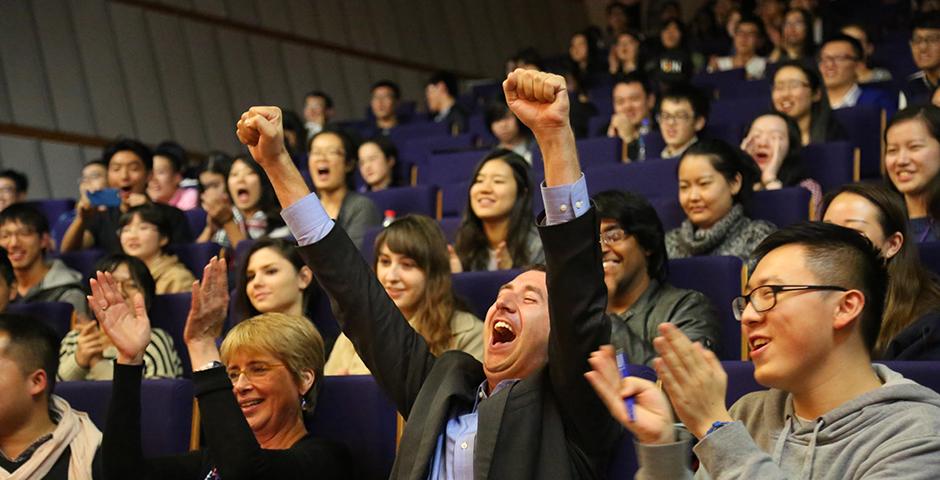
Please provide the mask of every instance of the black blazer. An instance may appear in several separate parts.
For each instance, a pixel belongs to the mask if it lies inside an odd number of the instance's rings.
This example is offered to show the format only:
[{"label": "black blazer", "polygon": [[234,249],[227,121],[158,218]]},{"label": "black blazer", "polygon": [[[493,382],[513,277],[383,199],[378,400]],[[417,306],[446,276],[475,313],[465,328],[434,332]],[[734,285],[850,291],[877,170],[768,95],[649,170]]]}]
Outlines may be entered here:
[{"label": "black blazer", "polygon": [[[582,375],[590,369],[586,359],[600,345],[609,343],[611,324],[605,313],[607,297],[598,238],[598,223],[593,210],[566,224],[539,227],[546,256],[551,325],[548,366],[479,403],[474,465],[475,479],[564,479],[603,478],[610,455],[622,431]],[[336,226],[324,239],[300,251],[331,300],[336,319],[381,387],[389,395],[407,420],[391,479],[426,480],[439,436],[453,411],[470,411],[478,387],[485,379],[481,363],[462,351],[449,351],[436,358],[429,351],[424,339],[410,327],[342,229]]]}]

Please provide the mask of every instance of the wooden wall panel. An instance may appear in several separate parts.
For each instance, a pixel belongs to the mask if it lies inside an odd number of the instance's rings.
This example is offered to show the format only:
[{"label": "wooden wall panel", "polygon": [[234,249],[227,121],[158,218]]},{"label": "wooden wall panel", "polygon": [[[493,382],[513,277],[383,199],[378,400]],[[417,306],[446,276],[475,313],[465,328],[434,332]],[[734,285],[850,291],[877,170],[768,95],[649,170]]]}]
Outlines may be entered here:
[{"label": "wooden wall panel", "polygon": [[146,17],[154,52],[159,81],[164,91],[165,104],[167,109],[170,134],[166,139],[171,139],[192,149],[203,151],[208,149],[207,135],[203,128],[202,111],[193,74],[193,67],[180,19],[175,17],[149,12]]},{"label": "wooden wall panel", "polygon": [[14,122],[30,126],[56,127],[49,98],[49,93],[46,83],[46,71],[41,59],[41,52],[38,46],[38,37],[32,11],[32,4],[27,2],[6,2],[0,18],[0,59],[3,63],[3,67],[11,108],[11,116]]}]

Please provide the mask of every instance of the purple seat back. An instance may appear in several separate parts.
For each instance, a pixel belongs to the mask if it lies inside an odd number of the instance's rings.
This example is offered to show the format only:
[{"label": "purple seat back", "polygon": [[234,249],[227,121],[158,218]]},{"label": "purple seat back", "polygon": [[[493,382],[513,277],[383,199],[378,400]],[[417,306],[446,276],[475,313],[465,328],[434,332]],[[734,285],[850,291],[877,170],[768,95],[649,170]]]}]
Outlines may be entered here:
[{"label": "purple seat back", "polygon": [[345,445],[349,450],[353,459],[353,478],[364,480],[383,480],[388,478],[396,453],[397,409],[381,390],[372,376],[358,376],[327,376],[322,379],[322,386],[314,413],[304,420],[308,430],[316,437],[331,440]]},{"label": "purple seat back", "polygon": [[388,136],[391,141],[400,148],[404,146],[406,142],[412,139],[419,138],[437,137],[449,135],[446,123],[426,122],[415,122],[400,125],[391,129]]},{"label": "purple seat back", "polygon": [[450,244],[454,244],[456,240],[456,235],[461,223],[462,219],[461,217],[446,217],[439,220],[439,224],[446,238]]},{"label": "purple seat back", "polygon": [[875,105],[859,105],[855,107],[833,110],[833,116],[844,128],[851,144],[860,148],[860,176],[865,179],[881,177],[880,168],[882,149],[882,109]]},{"label": "purple seat back", "polygon": [[721,363],[728,376],[728,387],[726,393],[726,406],[730,408],[736,401],[745,395],[755,391],[766,390],[766,387],[760,385],[754,378],[754,364],[749,361],[734,360],[734,361],[723,360]]},{"label": "purple seat back", "polygon": [[220,254],[221,246],[213,242],[207,242],[204,243],[176,244],[169,247],[170,252],[178,256],[178,259],[193,273],[196,278],[201,279],[204,268],[212,257]]},{"label": "purple seat back", "polygon": [[755,192],[750,203],[750,217],[770,222],[780,228],[793,224],[809,220],[811,196],[809,191],[801,187],[790,187],[781,189]]},{"label": "purple seat back", "polygon": [[[747,126],[756,118],[772,109],[770,95],[769,87],[765,95],[752,97],[738,98],[724,98],[713,101],[710,105],[710,110],[708,122],[708,126],[715,125],[734,124]],[[738,145],[741,139],[739,137],[736,142],[728,142],[734,145]]]},{"label": "purple seat back", "polygon": [[470,184],[470,181],[461,181],[456,183],[441,186],[441,209],[442,217],[459,217],[467,206],[468,193]]},{"label": "purple seat back", "polygon": [[[579,159],[582,169],[586,171],[596,167],[613,165],[621,162],[623,151],[623,143],[619,138],[599,137],[583,139],[576,142]],[[532,157],[532,164],[533,170],[540,171],[544,171],[543,159],[540,150],[534,150]]]},{"label": "purple seat back", "polygon": [[487,312],[494,302],[500,287],[509,282],[523,271],[516,269],[510,270],[465,272],[452,275],[454,292],[469,303],[473,310],[471,313],[484,320]]},{"label": "purple seat back", "polygon": [[855,170],[855,148],[851,143],[844,141],[806,145],[801,151],[805,171],[808,177],[817,181],[821,186],[824,192],[832,190],[846,184],[852,183],[858,180],[858,174]]},{"label": "purple seat back", "polygon": [[459,134],[461,135],[451,136],[418,137],[405,140],[399,151],[400,160],[404,160],[416,165],[423,165],[427,162],[429,154],[436,153],[443,153],[468,149],[472,148],[475,140],[475,135],[471,133]]},{"label": "purple seat back", "polygon": [[622,190],[634,192],[648,199],[657,198],[678,199],[678,190],[677,171],[678,161],[674,159],[666,160],[655,159],[642,162],[638,162],[626,164],[614,164],[585,170],[585,178],[590,195],[609,190]]},{"label": "purple seat back", "polygon": [[207,213],[200,207],[197,207],[183,212],[189,224],[190,231],[197,237],[204,230],[207,223]]},{"label": "purple seat back", "polygon": [[901,374],[905,377],[933,390],[940,393],[940,362],[936,361],[875,361]]},{"label": "purple seat back", "polygon": [[189,378],[193,374],[188,350],[183,339],[183,333],[191,302],[191,293],[179,293],[176,294],[155,295],[150,311],[151,326],[165,330],[170,335],[182,363],[184,377]]},{"label": "purple seat back", "polygon": [[380,212],[392,209],[398,217],[408,214],[419,214],[437,218],[437,187],[430,185],[419,185],[411,187],[395,187],[375,192],[368,192],[364,194],[372,200]]},{"label": "purple seat back", "polygon": [[935,274],[940,276],[940,241],[936,241],[932,242],[923,242],[917,244],[921,262],[924,266]]},{"label": "purple seat back", "polygon": [[731,305],[734,298],[741,295],[743,263],[738,257],[718,256],[699,256],[687,258],[669,260],[668,282],[676,287],[699,291],[709,299],[715,309],[720,326],[720,343],[718,351],[719,358],[726,360],[741,359],[741,334],[740,323],[734,317]]},{"label": "purple seat back", "polygon": [[485,157],[489,150],[472,150],[468,151],[430,155],[427,165],[418,167],[418,185],[446,185],[459,182],[469,181],[477,164]]},{"label": "purple seat back", "polygon": [[50,228],[55,225],[59,217],[64,213],[68,211],[74,211],[76,203],[74,199],[67,198],[61,199],[47,199],[23,202],[38,210],[47,220]]},{"label": "purple seat back", "polygon": [[[147,458],[186,453],[189,449],[192,431],[193,387],[189,380],[179,379],[160,379],[158,380],[143,380],[141,387],[141,419],[142,449]],[[77,410],[86,412],[99,429],[104,430],[111,397],[112,381],[75,381],[71,382],[57,382],[54,392],[64,398]]]},{"label": "purple seat back", "polygon": [[98,260],[105,256],[105,251],[98,249],[85,249],[72,252],[59,253],[58,258],[64,262],[68,267],[81,273],[83,278],[88,279],[94,272],[94,267]]},{"label": "purple seat back", "polygon": [[71,324],[72,314],[74,309],[72,304],[64,302],[34,302],[30,303],[10,303],[5,312],[26,315],[30,316],[44,323],[53,329],[57,335],[60,341],[67,335],[71,328]]}]

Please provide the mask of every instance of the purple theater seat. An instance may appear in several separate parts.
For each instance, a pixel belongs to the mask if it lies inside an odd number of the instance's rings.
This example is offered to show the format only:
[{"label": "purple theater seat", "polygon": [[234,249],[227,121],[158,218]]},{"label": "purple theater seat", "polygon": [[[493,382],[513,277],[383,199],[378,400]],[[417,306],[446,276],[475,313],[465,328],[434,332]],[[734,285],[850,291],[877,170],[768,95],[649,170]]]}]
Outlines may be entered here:
[{"label": "purple theater seat", "polygon": [[851,144],[860,148],[860,167],[859,174],[861,178],[868,179],[881,178],[880,168],[882,151],[882,133],[887,117],[880,107],[873,105],[860,105],[855,107],[833,110],[833,116],[844,128]]},{"label": "purple theater seat", "polygon": [[609,125],[611,114],[592,116],[588,121],[588,137],[606,137],[606,129]]},{"label": "purple theater seat", "polygon": [[745,395],[755,391],[766,390],[766,387],[758,384],[754,377],[754,364],[749,361],[743,361],[737,360],[731,361],[723,360],[721,363],[728,376],[728,387],[726,393],[726,406],[730,408],[736,401]]},{"label": "purple theater seat", "polygon": [[150,308],[150,318],[152,326],[165,330],[171,337],[182,364],[184,377],[189,378],[192,374],[191,361],[183,337],[183,333],[191,302],[191,293],[156,295]]},{"label": "purple theater seat", "polygon": [[449,135],[450,133],[447,128],[447,124],[443,122],[439,123],[433,122],[414,122],[400,125],[392,128],[387,136],[397,147],[402,148],[406,142],[412,139],[417,138],[437,137]]},{"label": "purple theater seat", "polygon": [[454,244],[456,240],[456,235],[462,221],[462,217],[446,217],[439,220],[439,224],[446,238],[450,244]]},{"label": "purple theater seat", "polygon": [[590,195],[609,190],[619,190],[630,191],[641,195],[648,199],[659,198],[678,199],[678,186],[677,175],[678,161],[674,159],[666,160],[655,159],[647,161],[624,164],[616,164],[585,170],[585,177]]},{"label": "purple theater seat", "polygon": [[423,137],[412,138],[405,141],[399,150],[399,160],[404,160],[416,165],[425,165],[429,155],[433,153],[445,153],[462,150],[470,149],[474,146],[475,135],[471,133],[459,134],[461,135],[451,136],[447,135],[443,136]]},{"label": "purple theater seat", "polygon": [[936,241],[932,242],[917,243],[921,263],[928,269],[936,275],[940,275],[940,241]]},{"label": "purple theater seat", "polygon": [[366,230],[363,236],[363,241],[360,249],[360,253],[367,263],[371,265],[373,262],[375,253],[374,248],[374,244],[377,237],[385,228],[381,226],[371,227]]},{"label": "purple theater seat", "polygon": [[613,103],[612,99],[613,85],[608,84],[606,85],[599,85],[592,87],[588,90],[588,95],[591,101],[597,108],[599,115],[605,115],[608,119],[613,113]]},{"label": "purple theater seat", "polygon": [[438,218],[438,190],[436,186],[428,185],[420,185],[411,187],[396,187],[374,192],[365,193],[374,203],[380,212],[392,209],[398,217],[408,214],[420,214],[434,218]]},{"label": "purple theater seat", "polygon": [[379,388],[372,376],[328,376],[323,378],[315,411],[305,419],[306,426],[313,436],[330,440],[343,444],[348,448],[354,461],[352,478],[363,480],[383,480],[389,477],[396,453],[397,427],[397,411],[394,405]]},{"label": "purple theater seat", "polygon": [[67,335],[71,328],[71,324],[73,309],[72,304],[64,302],[34,302],[30,303],[10,303],[5,312],[26,315],[33,317],[41,321],[53,329],[57,335],[60,341]]},{"label": "purple theater seat", "polygon": [[[576,143],[577,151],[582,169],[586,171],[596,167],[620,164],[624,150],[623,142],[618,138],[600,137],[577,140]],[[534,150],[532,157],[532,166],[534,171],[544,171],[544,166],[542,156],[540,150]]]},{"label": "purple theater seat", "polygon": [[805,172],[808,177],[817,181],[825,192],[859,180],[859,171],[856,159],[856,148],[850,142],[840,141],[806,145],[801,151]]},{"label": "purple theater seat", "polygon": [[418,185],[446,185],[459,182],[469,181],[477,164],[485,157],[489,149],[430,155],[427,165],[418,167]]},{"label": "purple theater seat", "polygon": [[221,246],[213,242],[207,242],[205,243],[178,244],[169,246],[170,252],[178,256],[178,258],[198,279],[202,278],[203,269],[208,263],[211,258],[220,254]]},{"label": "purple theater seat", "polygon": [[479,145],[494,145],[498,143],[494,135],[489,130],[485,122],[485,117],[481,112],[468,116],[468,132],[476,136]]},{"label": "purple theater seat", "polygon": [[72,252],[59,253],[58,258],[64,262],[68,267],[81,273],[84,279],[89,279],[94,272],[94,267],[98,260],[105,256],[107,253],[99,249],[85,249]]},{"label": "purple theater seat", "polygon": [[197,207],[183,212],[189,224],[190,230],[196,237],[203,232],[207,223],[207,213],[201,207]]},{"label": "purple theater seat", "polygon": [[940,393],[940,362],[936,361],[875,361],[875,363],[880,363],[901,374],[905,377],[933,390]]},{"label": "purple theater seat", "polygon": [[747,123],[731,123],[720,122],[716,123],[708,123],[699,138],[709,138],[721,140],[733,146],[739,145],[743,138]]},{"label": "purple theater seat", "polygon": [[461,216],[465,208],[466,208],[470,183],[469,181],[463,181],[441,186],[441,209],[442,217],[446,217]]},{"label": "purple theater seat", "polygon": [[719,358],[725,360],[741,359],[741,334],[740,323],[734,317],[731,305],[733,299],[742,294],[743,266],[742,260],[736,257],[718,256],[700,256],[687,258],[669,260],[668,266],[669,272],[667,281],[675,287],[699,291],[708,297],[716,311],[720,326],[720,343],[718,351]]},{"label": "purple theater seat", "polygon": [[[714,125],[725,124],[748,125],[756,118],[772,109],[770,94],[770,89],[768,88],[763,96],[759,96],[747,98],[725,98],[711,102],[708,123],[709,126]],[[742,138],[738,138],[737,141],[729,142],[733,145],[737,145]]]},{"label": "purple theater seat", "polygon": [[[629,479],[634,477],[639,467],[634,442],[634,438],[630,432],[625,430],[624,434],[615,449],[607,471],[607,477],[611,479]],[[657,378],[654,370],[646,365],[629,365],[629,369],[631,376],[643,378],[655,382]]]},{"label": "purple theater seat", "polygon": [[751,199],[749,209],[749,216],[754,219],[764,220],[772,223],[779,228],[783,228],[792,224],[810,220],[811,196],[809,191],[801,187],[790,187],[781,189],[755,192]]},{"label": "purple theater seat", "polygon": [[523,271],[517,269],[510,270],[462,272],[452,275],[454,292],[469,303],[472,308],[472,313],[481,319],[485,319],[486,313],[495,301],[499,288],[512,280]]},{"label": "purple theater seat", "polygon": [[22,202],[35,208],[44,215],[47,220],[50,227],[54,226],[61,215],[66,212],[75,210],[75,199],[65,198],[63,199],[48,199]]},{"label": "purple theater seat", "polygon": [[656,197],[648,200],[656,211],[665,231],[668,231],[679,227],[686,218],[685,212],[682,209],[676,198],[666,197]]},{"label": "purple theater seat", "polygon": [[[160,379],[158,380],[143,380],[141,387],[141,418],[142,448],[145,456],[151,458],[158,456],[180,454],[189,451],[192,432],[193,386],[189,380],[179,379]],[[70,382],[58,382],[55,387],[55,393],[68,401],[71,406],[77,410],[86,412],[99,429],[104,430],[111,397],[112,381],[72,381]]]}]

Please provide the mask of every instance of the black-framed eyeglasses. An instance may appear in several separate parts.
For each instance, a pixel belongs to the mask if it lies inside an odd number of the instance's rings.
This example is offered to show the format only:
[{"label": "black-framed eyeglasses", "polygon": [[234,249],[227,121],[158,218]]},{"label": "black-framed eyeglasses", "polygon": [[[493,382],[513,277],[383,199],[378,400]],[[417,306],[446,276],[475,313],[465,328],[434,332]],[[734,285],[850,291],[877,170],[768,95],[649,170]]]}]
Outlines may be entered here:
[{"label": "black-framed eyeglasses", "polygon": [[734,298],[732,302],[732,309],[736,320],[741,321],[744,310],[750,303],[756,312],[765,312],[774,308],[777,303],[777,295],[779,292],[794,291],[805,291],[822,290],[846,292],[848,289],[843,287],[830,285],[764,285],[753,288],[748,294]]}]

